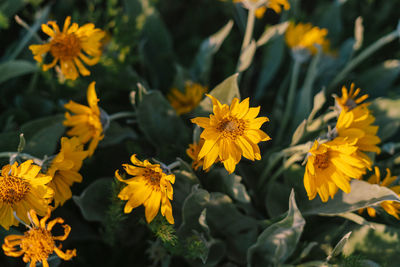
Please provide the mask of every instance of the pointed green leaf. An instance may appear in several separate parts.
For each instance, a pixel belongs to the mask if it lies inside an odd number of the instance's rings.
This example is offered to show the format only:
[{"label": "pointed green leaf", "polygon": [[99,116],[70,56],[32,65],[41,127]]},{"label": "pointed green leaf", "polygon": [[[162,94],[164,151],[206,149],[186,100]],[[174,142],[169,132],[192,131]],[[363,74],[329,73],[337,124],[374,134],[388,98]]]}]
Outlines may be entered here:
[{"label": "pointed green leaf", "polygon": [[0,84],[10,79],[38,71],[38,69],[37,65],[31,62],[23,60],[12,60],[14,61],[3,62],[5,63],[0,63]]},{"label": "pointed green leaf", "polygon": [[253,60],[253,58],[257,48],[256,44],[254,40],[253,39],[247,47],[246,47],[242,53],[239,58],[239,62],[237,70],[238,72],[242,72],[246,70],[251,64]]}]

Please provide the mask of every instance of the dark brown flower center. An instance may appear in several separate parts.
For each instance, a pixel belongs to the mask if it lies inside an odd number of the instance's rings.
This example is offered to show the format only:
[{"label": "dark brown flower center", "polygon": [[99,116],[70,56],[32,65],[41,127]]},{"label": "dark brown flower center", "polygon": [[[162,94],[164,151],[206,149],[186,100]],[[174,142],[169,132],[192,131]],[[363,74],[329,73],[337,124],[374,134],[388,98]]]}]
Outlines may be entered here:
[{"label": "dark brown flower center", "polygon": [[322,169],[326,169],[329,165],[329,156],[327,152],[326,152],[322,154],[317,154],[314,161],[314,164],[317,168]]},{"label": "dark brown flower center", "polygon": [[26,195],[30,190],[30,184],[22,179],[17,177],[11,176],[12,175],[4,177],[0,177],[0,200],[8,204],[13,204],[21,201]]},{"label": "dark brown flower center", "polygon": [[76,57],[77,57],[80,52],[81,48],[81,46],[79,38],[73,33],[68,34],[66,33],[61,33],[57,35],[51,40],[50,44],[51,46],[50,51],[53,56],[53,57],[58,58],[62,60],[71,60]]},{"label": "dark brown flower center", "polygon": [[244,133],[246,126],[246,125],[245,121],[231,116],[229,116],[220,121],[217,127],[217,130],[221,132],[223,137],[225,138],[229,138],[234,139],[238,136],[242,136]]}]

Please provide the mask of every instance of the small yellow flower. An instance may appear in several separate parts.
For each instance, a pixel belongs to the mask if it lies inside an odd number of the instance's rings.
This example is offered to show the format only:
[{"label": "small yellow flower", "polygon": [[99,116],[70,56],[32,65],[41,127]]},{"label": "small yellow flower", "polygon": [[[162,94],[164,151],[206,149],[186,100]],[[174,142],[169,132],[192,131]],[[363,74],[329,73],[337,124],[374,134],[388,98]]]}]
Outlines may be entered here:
[{"label": "small yellow flower", "polygon": [[[49,42],[42,45],[32,45],[28,47],[32,52],[36,61],[42,63],[44,55],[49,52],[54,59],[50,64],[44,64],[42,67],[43,71],[47,71],[48,69],[52,68],[59,62],[62,72],[66,79],[75,80],[79,75],[76,68],[77,66],[81,75],[86,76],[90,75],[90,71],[83,65],[82,61],[90,66],[97,64],[102,53],[101,48],[101,40],[105,34],[102,30],[95,28],[94,24],[89,23],[79,27],[77,23],[71,23],[71,18],[69,15],[65,20],[62,33],[55,21],[50,21],[46,24],[42,24],[42,29],[50,38]],[[53,29],[49,28],[48,23]]]},{"label": "small yellow flower", "polygon": [[[192,168],[196,171],[201,167],[204,165],[204,158],[200,159],[199,161],[198,156],[198,155],[201,149],[204,144],[205,140],[204,139],[200,139],[198,143],[189,144],[189,148],[186,151],[187,155],[193,160],[192,164]],[[208,172],[209,171],[209,167],[208,169],[204,169],[204,171]]]},{"label": "small yellow flower", "polygon": [[19,257],[23,255],[23,261],[26,263],[30,262],[30,267],[36,267],[36,263],[38,262],[42,263],[43,267],[49,267],[47,260],[49,256],[54,252],[62,259],[69,260],[76,255],[76,249],[63,251],[61,249],[61,243],[57,248],[55,241],[64,241],[68,236],[71,230],[70,226],[65,224],[61,226],[64,228],[64,235],[60,236],[53,236],[51,232],[52,228],[58,223],[62,224],[65,221],[61,218],[57,218],[47,223],[51,212],[49,207],[46,216],[39,221],[36,213],[33,209],[29,211],[32,227],[22,235],[9,235],[5,237],[2,247],[6,256]]},{"label": "small yellow flower", "polygon": [[[268,0],[265,5],[260,7],[256,9],[256,14],[255,12],[256,17],[260,19],[261,18],[265,15],[264,14],[268,8],[272,9],[278,14],[282,12],[282,6],[284,10],[288,10],[290,7],[290,5],[288,1],[286,0]],[[243,2],[243,0],[233,0],[234,3]],[[260,0],[252,0],[250,1],[255,3],[259,1]]]},{"label": "small yellow flower", "polygon": [[171,89],[170,93],[167,96],[167,98],[171,104],[171,105],[176,111],[179,115],[183,114],[188,113],[197,107],[203,98],[205,93],[207,92],[208,88],[201,85],[197,83],[189,82],[185,82],[185,93],[182,93],[179,89],[175,88]]},{"label": "small yellow flower", "polygon": [[[400,186],[389,186],[398,178],[395,176],[391,176],[391,172],[387,167],[386,171],[386,175],[383,181],[381,183],[381,174],[379,168],[375,166],[374,168],[375,172],[367,181],[371,184],[377,184],[381,186],[387,187],[393,191],[400,196]],[[399,214],[400,212],[400,203],[393,201],[385,201],[381,203],[380,202],[380,206],[389,214],[393,216],[397,219],[400,220]],[[367,207],[367,212],[369,216],[374,217],[376,216],[376,212],[375,208],[371,207]],[[359,209],[359,213],[361,214],[364,210],[365,209]]]},{"label": "small yellow flower", "polygon": [[325,143],[320,144],[315,140],[313,147],[309,150],[309,154],[304,176],[304,185],[310,200],[315,199],[317,192],[323,202],[328,201],[329,197],[333,198],[339,188],[348,194],[351,190],[350,183],[351,178],[360,179],[366,171],[366,168],[370,168],[372,162],[361,152],[357,151],[358,147],[355,144],[355,140],[351,143],[343,140],[334,139]]},{"label": "small yellow flower", "polygon": [[203,169],[208,169],[218,158],[223,164],[226,169],[230,174],[234,171],[242,156],[252,161],[261,159],[260,151],[257,144],[262,141],[267,141],[271,138],[259,128],[270,119],[266,117],[257,117],[260,111],[260,107],[249,108],[249,97],[239,103],[238,97],[233,99],[230,106],[221,104],[217,99],[210,95],[206,95],[212,99],[213,107],[213,114],[209,118],[199,117],[190,120],[204,129],[200,137],[205,140],[204,144],[201,149],[198,155],[198,160],[204,159]]},{"label": "small yellow flower", "polygon": [[291,49],[295,50],[302,49],[306,49],[313,55],[318,52],[316,45],[321,45],[322,51],[327,52],[329,51],[329,42],[326,38],[328,31],[327,29],[323,28],[316,27],[309,23],[303,24],[305,23],[300,23],[296,25],[291,22],[288,27],[286,31],[285,38],[287,44]]},{"label": "small yellow flower", "polygon": [[28,160],[19,165],[16,161],[11,165],[6,165],[2,168],[0,178],[0,225],[8,230],[11,225],[19,225],[13,214],[15,212],[18,217],[27,224],[29,221],[27,213],[30,209],[34,209],[39,214],[44,215],[52,198],[54,193],[52,189],[47,186],[51,179],[51,176],[40,174],[41,167],[33,164],[33,160]]},{"label": "small yellow flower", "polygon": [[148,160],[140,161],[136,158],[136,155],[132,155],[131,158],[133,165],[127,164],[122,165],[127,173],[135,177],[125,180],[119,175],[118,170],[115,173],[116,178],[120,181],[129,184],[122,189],[118,196],[122,200],[127,200],[124,210],[125,213],[130,213],[135,208],[143,204],[145,208],[145,214],[146,220],[149,224],[159,212],[161,202],[161,213],[167,220],[170,224],[174,224],[174,220],[170,200],[173,200],[173,189],[172,185],[175,181],[175,175],[171,174],[165,174],[159,164],[151,164]]},{"label": "small yellow flower", "polygon": [[79,172],[82,165],[83,161],[88,155],[88,151],[83,151],[83,145],[78,138],[74,137],[70,139],[62,136],[61,143],[61,147],[60,151],[52,161],[50,167],[46,173],[52,177],[53,177],[51,181],[48,185],[54,190],[54,194],[55,208],[59,205],[63,205],[65,201],[72,197],[72,193],[70,188],[74,182],[80,183],[82,180],[82,176]]},{"label": "small yellow flower", "polygon": [[100,110],[97,103],[99,101],[96,94],[95,87],[95,82],[92,82],[89,86],[87,90],[87,100],[89,106],[85,106],[71,101],[63,106],[75,115],[72,115],[68,112],[65,113],[66,120],[62,123],[66,126],[73,127],[68,131],[66,135],[78,137],[79,141],[84,144],[88,143],[90,140],[89,148],[88,146],[89,157],[93,154],[100,140],[104,138],[103,132],[103,128],[100,117]]},{"label": "small yellow flower", "polygon": [[368,98],[368,95],[366,94],[362,96],[358,96],[361,90],[358,87],[355,91],[354,89],[356,84],[352,83],[349,91],[344,85],[342,88],[342,97],[335,96],[336,103],[337,105],[340,109],[344,109],[346,111],[350,110],[354,108]]}]

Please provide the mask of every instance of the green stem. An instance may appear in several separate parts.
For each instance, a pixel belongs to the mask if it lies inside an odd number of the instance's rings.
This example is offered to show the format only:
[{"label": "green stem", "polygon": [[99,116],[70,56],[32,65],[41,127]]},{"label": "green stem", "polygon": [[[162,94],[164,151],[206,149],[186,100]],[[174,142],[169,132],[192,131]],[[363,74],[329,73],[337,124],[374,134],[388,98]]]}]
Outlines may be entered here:
[{"label": "green stem", "polygon": [[0,152],[0,158],[9,158],[18,156],[24,160],[28,160],[32,159],[34,163],[40,166],[42,166],[43,162],[44,161],[31,155],[26,153],[10,152]]},{"label": "green stem", "polygon": [[174,168],[178,167],[182,164],[181,163],[180,161],[176,161],[167,166],[168,169],[171,170]]},{"label": "green stem", "polygon": [[[248,10],[249,10],[247,20],[245,32],[240,54],[236,69],[236,72],[239,72],[239,68],[241,64],[241,63],[240,59],[243,54],[250,43],[252,38],[254,28],[255,18],[255,7],[251,6],[250,6]],[[239,74],[238,80],[240,80],[240,76]]]},{"label": "green stem", "polygon": [[280,143],[281,140],[286,129],[287,125],[289,121],[292,116],[294,102],[296,94],[296,90],[298,82],[299,75],[301,63],[302,62],[295,57],[294,60],[294,64],[292,72],[291,81],[287,99],[286,105],[281,124],[277,137],[276,142]]},{"label": "green stem", "polygon": [[120,112],[110,115],[109,118],[110,121],[115,120],[122,118],[135,117],[136,115],[136,113],[134,112],[127,111],[125,112]]},{"label": "green stem", "polygon": [[347,65],[336,77],[331,83],[328,88],[328,94],[345,78],[347,74],[360,64],[360,63],[382,47],[387,44],[399,37],[399,29],[396,29],[396,30],[384,36],[368,47],[356,57],[350,61]]}]

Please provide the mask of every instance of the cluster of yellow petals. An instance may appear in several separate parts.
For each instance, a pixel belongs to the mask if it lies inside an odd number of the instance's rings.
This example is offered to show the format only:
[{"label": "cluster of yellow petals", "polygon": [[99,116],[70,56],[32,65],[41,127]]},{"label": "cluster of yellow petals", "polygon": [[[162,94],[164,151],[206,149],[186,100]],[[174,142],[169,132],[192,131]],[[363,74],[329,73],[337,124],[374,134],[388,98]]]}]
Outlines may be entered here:
[{"label": "cluster of yellow petals", "polygon": [[69,260],[76,255],[76,250],[67,250],[64,253],[61,249],[61,243],[57,248],[55,241],[64,241],[68,236],[71,230],[70,226],[65,224],[61,226],[64,228],[64,235],[60,236],[53,236],[51,231],[57,223],[61,224],[65,221],[61,218],[57,218],[47,223],[47,221],[50,217],[50,208],[48,208],[46,216],[39,221],[36,213],[33,209],[29,211],[29,216],[31,220],[32,227],[22,235],[8,235],[5,239],[2,248],[4,251],[5,255],[13,257],[19,257],[23,255],[23,261],[26,263],[30,263],[29,267],[36,267],[36,263],[40,262],[43,267],[49,267],[47,259],[54,252],[62,259]]},{"label": "cluster of yellow petals", "polygon": [[[282,7],[284,10],[288,10],[290,7],[288,0],[266,0],[264,4],[260,7],[256,9],[255,13],[256,17],[260,19],[261,18],[265,15],[264,14],[268,8],[272,9],[278,14],[282,12]],[[233,0],[234,3],[243,2],[243,0]],[[250,1],[255,3],[260,2],[262,1],[258,0],[250,0]]]},{"label": "cluster of yellow petals", "polygon": [[363,96],[358,96],[361,91],[360,87],[355,90],[355,85],[356,84],[352,83],[349,91],[344,85],[342,88],[342,95],[343,96],[339,97],[335,95],[336,105],[337,105],[339,109],[343,110],[348,111],[356,107],[362,103],[362,102],[368,98],[368,94],[362,95]]},{"label": "cluster of yellow petals", "polygon": [[18,225],[18,222],[14,216],[14,211],[20,219],[26,223],[29,223],[29,219],[27,213],[30,209],[34,209],[39,214],[43,216],[46,212],[49,204],[52,199],[54,193],[52,189],[46,185],[52,180],[52,176],[41,174],[40,172],[41,168],[37,165],[33,164],[33,160],[28,160],[19,165],[16,161],[11,165],[6,165],[2,168],[0,178],[0,225],[8,230],[11,225]]},{"label": "cluster of yellow petals", "polygon": [[127,174],[132,175],[132,178],[125,180],[121,177],[117,170],[114,174],[118,180],[127,184],[121,191],[118,196],[122,200],[127,200],[124,210],[125,213],[130,213],[135,208],[143,204],[145,208],[145,214],[146,220],[149,224],[154,219],[160,209],[162,214],[170,224],[174,224],[174,220],[170,200],[173,200],[173,189],[172,185],[175,181],[175,175],[165,173],[159,164],[152,164],[147,160],[141,161],[136,158],[136,154],[131,156],[131,161],[133,165],[127,164],[122,165]]},{"label": "cluster of yellow petals", "polygon": [[73,114],[72,116],[69,112],[64,113],[66,120],[62,123],[66,126],[73,127],[68,132],[67,130],[67,135],[72,136],[76,136],[82,144],[90,143],[88,148],[89,156],[93,154],[100,140],[104,139],[103,131],[103,127],[101,121],[101,115],[100,110],[98,106],[98,100],[95,89],[95,82],[92,82],[89,86],[87,90],[87,101],[89,106],[85,106],[77,103],[73,101],[69,101],[69,102],[63,106]]},{"label": "cluster of yellow petals", "polygon": [[[62,32],[55,21],[50,21],[46,24],[42,24],[42,29],[50,38],[49,42],[42,45],[32,45],[28,47],[32,51],[35,60],[41,63],[45,54],[50,53],[54,60],[49,64],[44,64],[42,67],[44,71],[54,67],[59,62],[62,73],[66,79],[75,80],[79,75],[77,67],[81,75],[86,76],[90,75],[90,71],[85,67],[82,61],[89,66],[97,64],[102,53],[101,48],[101,40],[104,36],[105,32],[96,28],[92,22],[79,27],[77,23],[71,23],[71,17],[68,16],[65,20]],[[47,25],[48,23],[52,28]]]},{"label": "cluster of yellow petals", "polygon": [[[371,184],[377,184],[384,187],[387,187],[393,191],[400,196],[400,187],[399,185],[391,186],[391,185],[397,178],[396,176],[392,176],[390,170],[386,168],[386,175],[382,182],[381,179],[381,174],[379,168],[375,166],[374,168],[375,172],[367,181]],[[399,214],[400,212],[400,203],[393,201],[385,201],[381,203],[380,202],[380,206],[389,214],[395,217],[396,219],[400,220]],[[369,216],[374,217],[376,216],[376,211],[374,207],[367,207],[367,212]],[[365,209],[360,209],[359,211],[360,215],[364,210]]]},{"label": "cluster of yellow petals", "polygon": [[208,90],[208,88],[203,86],[200,84],[189,81],[185,82],[185,91],[183,94],[179,89],[175,88],[171,89],[170,93],[167,95],[167,99],[168,99],[171,105],[176,111],[179,115],[188,113],[197,107],[202,99],[203,99],[204,95]]},{"label": "cluster of yellow petals", "polygon": [[206,95],[212,99],[213,107],[213,113],[209,118],[203,117],[198,117],[190,120],[205,129],[199,137],[204,140],[204,144],[198,154],[197,160],[204,159],[203,168],[208,169],[215,162],[219,160],[223,163],[226,170],[230,173],[234,172],[236,166],[241,159],[242,155],[249,160],[260,160],[261,156],[259,148],[257,144],[262,141],[267,141],[271,138],[259,128],[270,119],[266,117],[257,117],[260,111],[260,107],[249,108],[249,98],[247,98],[240,103],[238,98],[233,99],[230,106],[221,103],[211,95]]},{"label": "cluster of yellow petals", "polygon": [[328,52],[330,43],[326,38],[328,31],[327,29],[314,26],[310,23],[300,23],[296,25],[292,22],[291,22],[288,27],[285,34],[285,40],[288,46],[293,50],[306,49],[313,55],[317,53],[318,51],[317,45],[319,45],[324,52]]},{"label": "cluster of yellow petals", "polygon": [[72,197],[72,193],[70,188],[74,182],[80,183],[82,180],[82,176],[79,172],[82,165],[83,161],[88,155],[88,151],[83,151],[83,145],[77,137],[70,138],[62,137],[61,142],[61,148],[59,153],[55,157],[52,161],[50,166],[47,172],[47,174],[53,177],[49,185],[54,191],[54,198],[55,206],[62,205],[64,204],[64,202]]},{"label": "cluster of yellow petals", "polygon": [[350,183],[351,178],[359,179],[366,173],[366,169],[371,167],[372,163],[366,155],[358,151],[355,138],[351,143],[347,140],[335,138],[337,139],[320,144],[317,140],[309,151],[307,163],[304,176],[304,185],[310,200],[314,199],[318,193],[323,202],[328,201],[329,197],[333,198],[339,188],[348,194],[351,190]]},{"label": "cluster of yellow petals", "polygon": [[[189,144],[189,146],[186,151],[187,155],[192,159],[192,168],[196,171],[201,167],[204,165],[204,158],[200,159],[199,160],[198,155],[201,150],[202,146],[203,146],[205,141],[204,139],[200,139],[199,142],[194,142],[193,144]],[[206,172],[210,171],[209,170],[209,168],[205,169],[202,169]]]}]

